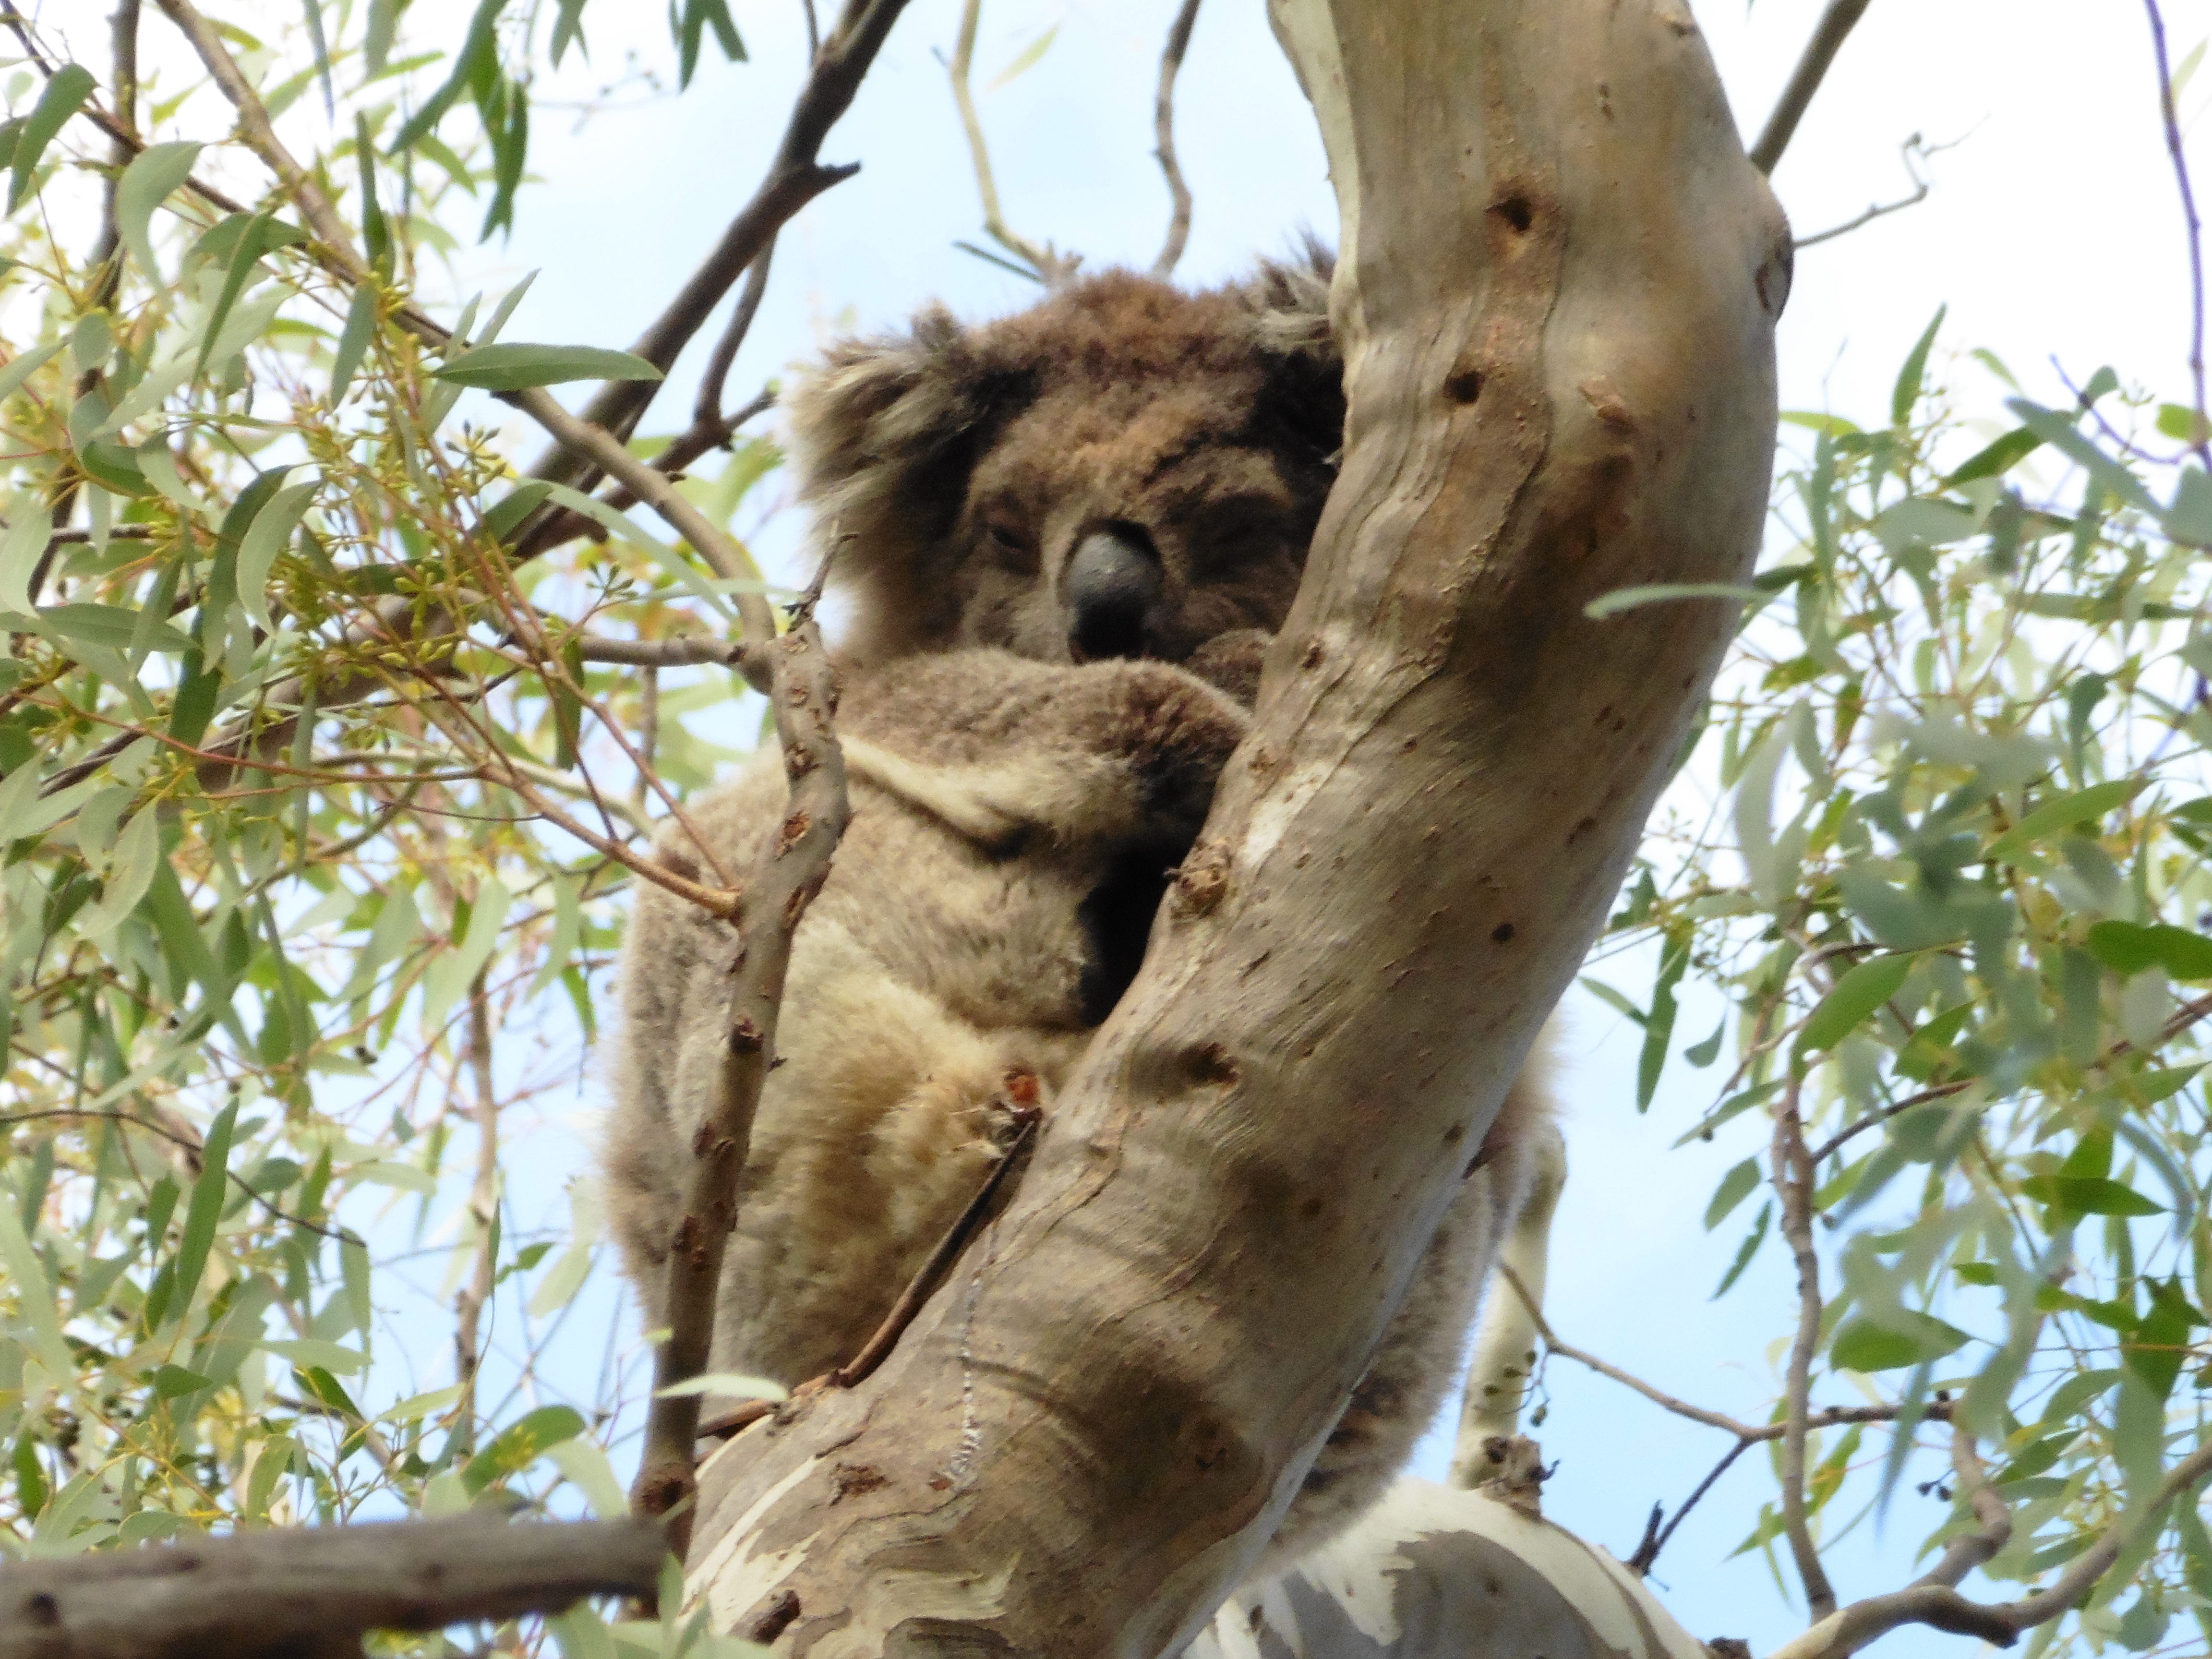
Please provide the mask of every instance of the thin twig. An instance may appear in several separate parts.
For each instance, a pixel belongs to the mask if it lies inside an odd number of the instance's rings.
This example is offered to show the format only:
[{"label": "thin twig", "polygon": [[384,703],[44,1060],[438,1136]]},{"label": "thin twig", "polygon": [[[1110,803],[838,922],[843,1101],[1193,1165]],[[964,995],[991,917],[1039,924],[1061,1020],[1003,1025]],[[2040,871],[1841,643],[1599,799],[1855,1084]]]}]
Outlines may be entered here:
[{"label": "thin twig", "polygon": [[754,259],[727,327],[720,337],[703,372],[693,415],[694,428],[719,431],[725,444],[734,428],[725,422],[721,407],[728,374],[757,315],[765,293],[774,252],[773,241]]},{"label": "thin twig", "polygon": [[2008,1507],[1990,1485],[1974,1445],[1974,1436],[1964,1425],[1954,1424],[1953,1461],[1960,1491],[1979,1523],[1974,1530],[1952,1540],[1936,1565],[1910,1588],[1941,1585],[1954,1588],[1971,1571],[1994,1558],[2011,1539],[2014,1521]]},{"label": "thin twig", "polygon": [[667,1518],[671,1545],[680,1559],[689,1546],[696,1490],[695,1449],[702,1401],[696,1394],[671,1395],[667,1390],[702,1373],[709,1358],[724,1250],[736,1220],[737,1194],[762,1086],[774,1063],[778,1013],[795,929],[829,873],[830,860],[849,817],[843,760],[832,726],[836,684],[817,624],[811,617],[795,616],[789,631],[760,651],[769,661],[770,698],[790,787],[790,808],[761,848],[737,911],[738,956],[732,974],[727,1033],[712,1108],[695,1141],[684,1182],[683,1210],[671,1243],[662,1308],[670,1333],[655,1352],[653,1391],[632,1503],[636,1513]]},{"label": "thin twig", "polygon": [[1901,146],[1905,166],[1915,186],[1909,195],[1890,203],[1873,204],[1852,219],[1819,233],[1794,239],[1793,248],[1802,250],[1847,235],[1877,219],[1917,205],[1929,196],[1933,184],[1922,175],[1914,163],[1915,154],[1923,156],[1930,152],[1922,144],[1920,135],[1915,134]]},{"label": "thin twig", "polygon": [[1655,1535],[1647,1529],[1646,1540],[1624,1565],[1632,1572],[1646,1577],[1683,1519],[1732,1465],[1754,1442],[1741,1438],[1724,1454]]},{"label": "thin twig", "polygon": [[981,0],[965,0],[949,72],[951,88],[967,143],[982,209],[984,231],[996,242],[1029,264],[1036,276],[1049,288],[1064,283],[1073,274],[1081,256],[1060,254],[1048,242],[1037,244],[1013,231],[1004,219],[985,137],[971,91],[972,59],[980,16]]},{"label": "thin twig", "polygon": [[466,1063],[475,1087],[474,1122],[477,1138],[477,1155],[468,1202],[470,1214],[477,1231],[477,1254],[469,1282],[457,1293],[455,1332],[456,1378],[463,1391],[454,1419],[453,1434],[463,1453],[473,1449],[477,1417],[476,1384],[482,1358],[481,1321],[495,1283],[500,1173],[498,1127],[499,1107],[492,1073],[492,1040],[486,969],[479,969],[470,988],[469,1024]]},{"label": "thin twig", "polygon": [[[824,167],[816,158],[829,131],[848,108],[908,0],[848,0],[841,19],[816,51],[776,152],[760,185],[659,318],[628,348],[665,372],[732,286],[788,221],[818,194],[859,172],[858,163]],[[653,398],[657,382],[610,382],[586,404],[583,419],[626,439]],[[533,465],[532,476],[574,481],[575,470],[550,453]]]},{"label": "thin twig", "polygon": [[1780,1207],[1780,1232],[1792,1251],[1797,1273],[1799,1321],[1786,1374],[1781,1478],[1783,1523],[1804,1589],[1809,1615],[1817,1621],[1834,1611],[1837,1599],[1811,1538],[1807,1504],[1806,1465],[1811,1364],[1820,1338],[1822,1307],[1818,1261],[1811,1231],[1815,1168],[1804,1144],[1799,1106],[1803,1073],[1794,1066],[1774,1124],[1771,1178]]},{"label": "thin twig", "polygon": [[1165,241],[1151,270],[1153,277],[1164,279],[1170,276],[1186,246],[1192,216],[1193,199],[1180,168],[1173,137],[1174,86],[1188,46],[1200,0],[1184,0],[1169,32],[1161,57],[1155,103],[1156,155],[1171,198],[1172,211]]},{"label": "thin twig", "polygon": [[1790,78],[1760,134],[1748,152],[1748,159],[1763,173],[1771,173],[1780,159],[1842,44],[1865,10],[1870,0],[1830,0]]},{"label": "thin twig", "polygon": [[2203,339],[2205,330],[2205,286],[2202,246],[2202,226],[2195,200],[2175,105],[2164,22],[2157,0],[2145,0],[2159,76],[2161,118],[2166,146],[2176,178],[2186,227],[2191,272],[2191,322],[2189,362],[2191,374],[2196,422],[2191,447],[2209,469],[2212,469],[2212,416],[2208,416]]}]

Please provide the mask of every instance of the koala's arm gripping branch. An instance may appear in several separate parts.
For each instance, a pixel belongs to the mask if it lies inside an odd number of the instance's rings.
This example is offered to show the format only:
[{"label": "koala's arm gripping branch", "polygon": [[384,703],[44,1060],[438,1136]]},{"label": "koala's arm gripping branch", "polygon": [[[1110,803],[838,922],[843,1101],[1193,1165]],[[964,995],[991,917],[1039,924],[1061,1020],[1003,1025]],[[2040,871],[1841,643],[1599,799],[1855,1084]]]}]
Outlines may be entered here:
[{"label": "koala's arm gripping branch", "polygon": [[665,1389],[702,1374],[710,1353],[721,1267],[761,1089],[774,1062],[777,1018],[795,929],[824,880],[849,816],[843,759],[832,724],[837,696],[835,676],[811,615],[803,611],[786,634],[754,652],[769,661],[769,696],[790,786],[790,808],[761,849],[742,892],[736,921],[740,950],[732,972],[726,1042],[714,1107],[692,1145],[683,1209],[669,1254],[665,1302],[670,1332],[655,1355],[654,1389],[632,1507],[641,1515],[669,1516],[670,1547],[682,1558],[693,1528],[696,1455],[701,1395],[667,1395]]},{"label": "koala's arm gripping branch", "polygon": [[1735,618],[1705,599],[1591,618],[1589,603],[1628,586],[1742,580],[1759,542],[1775,431],[1772,330],[1787,286],[1788,227],[1741,143],[1683,0],[1277,0],[1277,23],[1318,112],[1344,218],[1332,313],[1348,364],[1344,459],[1292,611],[1269,657],[1256,712],[1138,978],[1062,1090],[1018,1194],[952,1294],[934,1298],[872,1378],[731,1441],[704,1466],[691,1581],[723,1628],[743,1628],[769,1600],[794,1609],[778,1652],[1152,1655],[1177,1651],[1255,1562],[1365,1368],[1465,1165],[1601,921]]}]

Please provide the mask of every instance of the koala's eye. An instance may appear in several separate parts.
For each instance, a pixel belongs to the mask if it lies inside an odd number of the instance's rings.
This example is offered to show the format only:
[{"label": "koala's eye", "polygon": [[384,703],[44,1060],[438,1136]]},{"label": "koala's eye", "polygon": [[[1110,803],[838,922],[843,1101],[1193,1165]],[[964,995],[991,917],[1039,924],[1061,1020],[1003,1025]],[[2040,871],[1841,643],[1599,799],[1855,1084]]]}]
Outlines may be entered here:
[{"label": "koala's eye", "polygon": [[995,551],[1011,559],[1025,562],[1034,559],[1035,550],[1031,540],[1018,525],[1006,520],[993,519],[984,521],[982,527],[985,541]]}]

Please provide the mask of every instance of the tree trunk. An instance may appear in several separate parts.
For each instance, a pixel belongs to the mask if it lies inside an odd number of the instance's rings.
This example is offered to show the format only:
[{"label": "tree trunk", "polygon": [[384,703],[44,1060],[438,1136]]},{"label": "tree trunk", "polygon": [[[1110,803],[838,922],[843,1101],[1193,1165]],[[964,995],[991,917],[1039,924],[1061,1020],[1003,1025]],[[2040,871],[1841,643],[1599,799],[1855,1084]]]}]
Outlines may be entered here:
[{"label": "tree trunk", "polygon": [[1701,40],[1678,0],[1278,0],[1277,23],[1319,113],[1344,220],[1334,308],[1348,359],[1346,457],[1295,608],[1270,657],[1253,734],[1226,772],[1208,830],[1157,926],[1148,963],[1057,1104],[1018,1195],[874,1376],[852,1392],[824,1391],[731,1440],[704,1468],[691,1573],[720,1626],[802,1655],[1162,1655],[1189,1642],[1246,1573],[1348,1396],[1474,1146],[1600,923],[1731,628],[1727,599],[1683,598],[1594,621],[1584,605],[1628,586],[1741,581],[1758,547],[1775,430],[1771,331],[1788,280],[1787,226],[1742,151]]}]

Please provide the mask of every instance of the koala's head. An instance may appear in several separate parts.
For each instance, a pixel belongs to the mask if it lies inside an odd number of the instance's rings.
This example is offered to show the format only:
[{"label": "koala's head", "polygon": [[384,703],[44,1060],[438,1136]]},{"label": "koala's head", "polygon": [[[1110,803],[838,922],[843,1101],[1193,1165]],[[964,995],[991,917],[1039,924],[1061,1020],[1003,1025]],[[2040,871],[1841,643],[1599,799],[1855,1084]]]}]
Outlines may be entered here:
[{"label": "koala's head", "polygon": [[1328,254],[1316,248],[1297,265],[1267,264],[1248,283],[1194,295],[1127,271],[1080,280],[1022,313],[971,328],[933,308],[896,336],[839,344],[787,396],[797,473],[822,538],[837,540],[831,585],[853,602],[845,651],[863,660],[987,644],[1049,662],[1139,655],[1180,662],[1223,633],[1279,627],[1294,594],[1319,512],[1335,474],[1344,420],[1341,362],[1327,327]]}]

